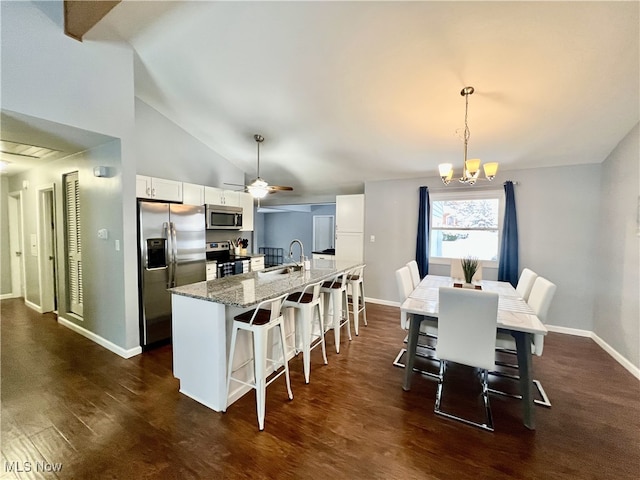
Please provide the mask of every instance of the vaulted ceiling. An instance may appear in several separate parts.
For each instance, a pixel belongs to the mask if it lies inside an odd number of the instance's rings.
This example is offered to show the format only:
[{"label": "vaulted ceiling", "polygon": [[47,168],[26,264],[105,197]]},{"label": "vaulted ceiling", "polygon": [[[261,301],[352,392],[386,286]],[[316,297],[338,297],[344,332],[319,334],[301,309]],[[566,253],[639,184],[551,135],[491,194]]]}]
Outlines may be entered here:
[{"label": "vaulted ceiling", "polygon": [[137,96],[245,171],[248,180],[255,176],[256,146],[252,134],[261,133],[266,139],[261,148],[261,175],[271,184],[292,185],[296,189],[289,198],[361,191],[363,181],[437,175],[437,164],[448,160],[460,171],[462,159],[460,131],[464,124],[464,100],[459,91],[468,84],[476,88],[469,100],[469,156],[499,162],[502,172],[512,169],[602,162],[629,130],[639,121],[639,2],[619,2],[146,2],[122,1],[85,36],[85,40],[126,39],[137,53],[135,88]]}]

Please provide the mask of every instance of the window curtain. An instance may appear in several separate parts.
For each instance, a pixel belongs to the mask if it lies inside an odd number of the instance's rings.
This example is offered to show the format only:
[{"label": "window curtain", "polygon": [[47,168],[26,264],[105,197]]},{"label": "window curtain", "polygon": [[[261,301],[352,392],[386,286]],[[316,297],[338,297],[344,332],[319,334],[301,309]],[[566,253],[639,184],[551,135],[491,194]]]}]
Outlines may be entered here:
[{"label": "window curtain", "polygon": [[430,215],[430,207],[428,187],[422,185],[419,189],[419,207],[416,252],[416,260],[421,278],[425,277],[428,273],[429,266],[428,261],[430,248],[429,243]]},{"label": "window curtain", "polygon": [[508,181],[504,183],[505,195],[505,208],[502,237],[502,242],[499,262],[498,277],[498,281],[506,281],[510,283],[515,287],[518,281],[518,242],[517,219],[513,181]]}]

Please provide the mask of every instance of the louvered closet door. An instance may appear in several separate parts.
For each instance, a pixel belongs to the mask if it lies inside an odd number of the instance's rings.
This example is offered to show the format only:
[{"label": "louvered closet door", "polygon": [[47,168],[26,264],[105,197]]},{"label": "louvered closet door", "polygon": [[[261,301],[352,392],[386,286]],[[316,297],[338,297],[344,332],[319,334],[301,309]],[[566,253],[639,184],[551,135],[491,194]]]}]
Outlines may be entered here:
[{"label": "louvered closet door", "polygon": [[80,316],[84,315],[83,314],[82,259],[81,235],[80,220],[80,206],[78,173],[74,172],[65,176],[65,195],[66,211],[67,243],[68,269],[68,289],[70,301],[70,311]]}]

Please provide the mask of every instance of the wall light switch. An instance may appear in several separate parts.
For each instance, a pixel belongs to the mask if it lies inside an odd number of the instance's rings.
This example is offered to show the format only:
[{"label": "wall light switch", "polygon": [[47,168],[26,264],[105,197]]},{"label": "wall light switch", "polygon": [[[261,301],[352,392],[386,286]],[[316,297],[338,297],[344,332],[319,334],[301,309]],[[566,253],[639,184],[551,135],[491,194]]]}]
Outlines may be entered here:
[{"label": "wall light switch", "polygon": [[115,241],[115,249],[116,251],[120,251],[120,242],[117,238]]},{"label": "wall light switch", "polygon": [[375,235],[370,235],[370,243],[374,243],[375,241]]}]

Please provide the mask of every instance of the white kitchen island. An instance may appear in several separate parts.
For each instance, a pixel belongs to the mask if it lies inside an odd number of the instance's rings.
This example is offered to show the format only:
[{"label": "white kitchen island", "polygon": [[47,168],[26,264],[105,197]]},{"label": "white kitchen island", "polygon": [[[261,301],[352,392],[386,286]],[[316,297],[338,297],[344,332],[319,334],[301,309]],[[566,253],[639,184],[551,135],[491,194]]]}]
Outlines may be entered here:
[{"label": "white kitchen island", "polygon": [[[251,389],[244,385],[235,386],[226,399],[226,380],[232,323],[235,316],[265,300],[302,289],[305,285],[330,278],[338,272],[351,269],[363,263],[357,261],[312,260],[310,270],[293,270],[288,273],[284,269],[291,266],[273,267],[263,271],[247,273],[170,289],[172,296],[173,375],[180,380],[180,392],[216,411],[222,411],[226,404],[231,404]],[[251,337],[238,338],[234,366],[242,364],[252,357]],[[251,379],[250,371],[246,371],[247,380]]]}]

